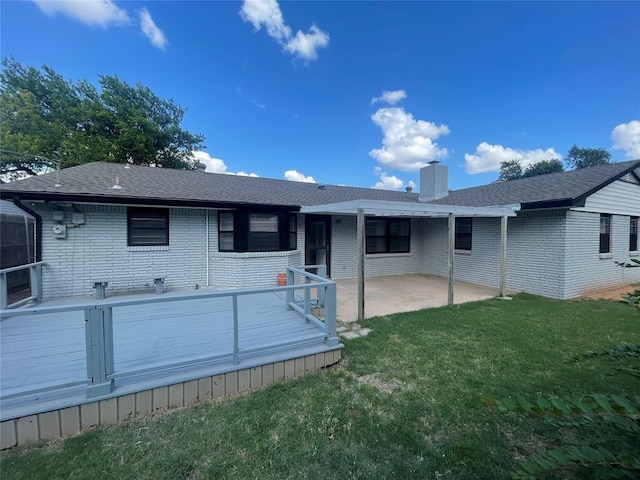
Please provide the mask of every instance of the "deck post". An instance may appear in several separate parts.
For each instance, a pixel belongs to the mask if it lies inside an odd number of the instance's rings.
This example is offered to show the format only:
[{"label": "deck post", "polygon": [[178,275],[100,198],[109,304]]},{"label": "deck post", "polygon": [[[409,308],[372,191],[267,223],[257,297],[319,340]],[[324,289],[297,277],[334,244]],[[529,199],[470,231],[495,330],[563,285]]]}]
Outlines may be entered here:
[{"label": "deck post", "polygon": [[113,391],[114,384],[113,379],[106,378],[114,372],[113,335],[112,307],[96,307],[85,309],[85,326],[87,373],[89,384],[86,389],[86,396],[89,398],[108,394]]},{"label": "deck post", "polygon": [[365,319],[365,217],[363,208],[357,208],[357,247],[358,269],[358,322],[363,322]]},{"label": "deck post", "polygon": [[[322,308],[325,304],[325,289],[323,288],[319,288],[318,290],[317,288],[318,300],[318,306]],[[318,273],[317,274],[323,278],[327,279],[327,269],[326,265],[320,265],[318,269]]]},{"label": "deck post", "polygon": [[[290,304],[294,301],[294,292],[293,288],[286,291],[286,309],[291,310]],[[286,282],[287,286],[294,285],[295,281],[294,272],[287,267],[286,274]]]},{"label": "deck post", "polygon": [[0,273],[0,309],[6,309],[8,304],[8,286],[6,273]]},{"label": "deck post", "polygon": [[507,231],[508,217],[504,215],[501,219],[501,239],[500,248],[501,253],[500,274],[500,278],[499,295],[501,298],[505,298],[506,282],[506,275],[507,253]]},{"label": "deck post", "polygon": [[335,282],[331,282],[326,284],[327,285],[321,288],[326,288],[325,297],[325,317],[324,321],[325,325],[325,330],[327,334],[326,342],[327,346],[338,346],[339,340],[337,333],[337,291]]},{"label": "deck post", "polygon": [[30,278],[31,296],[35,296],[35,302],[37,303],[41,301],[42,297],[42,283],[41,279],[42,273],[42,264],[37,264],[31,266],[29,270],[30,274]]},{"label": "deck post", "polygon": [[455,215],[451,212],[448,217],[448,292],[448,306],[454,306],[454,284],[455,278],[454,274],[455,256]]},{"label": "deck post", "polygon": [[237,295],[232,295],[233,307],[233,362],[235,366],[239,364],[238,354],[239,350],[239,344],[238,333],[239,329],[238,322],[238,304]]},{"label": "deck post", "polygon": [[311,311],[311,291],[310,284],[311,282],[309,277],[305,276],[305,283],[307,286],[304,290],[304,311],[305,315],[309,315]]}]

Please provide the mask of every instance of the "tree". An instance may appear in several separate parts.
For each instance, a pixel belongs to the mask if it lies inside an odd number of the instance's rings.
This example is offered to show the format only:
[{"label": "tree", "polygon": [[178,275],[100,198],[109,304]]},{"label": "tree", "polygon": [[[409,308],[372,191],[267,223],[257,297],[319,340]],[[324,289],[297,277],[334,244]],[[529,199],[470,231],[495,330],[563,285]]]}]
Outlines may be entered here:
[{"label": "tree", "polygon": [[582,148],[574,145],[569,151],[565,160],[566,164],[571,168],[578,169],[601,165],[609,164],[610,163],[611,154],[604,149],[600,148]]},{"label": "tree", "polygon": [[506,181],[516,179],[522,177],[523,171],[520,161],[520,159],[514,159],[509,161],[501,162],[500,167],[500,174],[498,180],[502,181]]},{"label": "tree", "polygon": [[186,110],[170,100],[158,98],[149,88],[139,84],[132,86],[113,76],[98,76],[99,89],[84,79],[75,83],[65,79],[48,66],[42,68],[24,67],[10,57],[2,61],[3,69],[0,73],[0,143],[1,175],[12,177],[36,174],[53,161],[60,162],[61,168],[94,161],[103,161],[184,169],[195,168],[196,161],[192,155],[194,150],[203,148],[204,136],[183,130],[180,125]]},{"label": "tree", "polygon": [[547,160],[544,160],[534,164],[527,166],[525,170],[521,176],[523,178],[552,173],[563,172],[564,168],[561,160],[555,159],[551,159]]},{"label": "tree", "polygon": [[498,180],[503,181],[529,177],[551,173],[562,172],[564,169],[561,161],[557,159],[544,160],[528,166],[523,170],[520,159],[516,159],[509,161],[501,162],[500,167],[500,174]]}]

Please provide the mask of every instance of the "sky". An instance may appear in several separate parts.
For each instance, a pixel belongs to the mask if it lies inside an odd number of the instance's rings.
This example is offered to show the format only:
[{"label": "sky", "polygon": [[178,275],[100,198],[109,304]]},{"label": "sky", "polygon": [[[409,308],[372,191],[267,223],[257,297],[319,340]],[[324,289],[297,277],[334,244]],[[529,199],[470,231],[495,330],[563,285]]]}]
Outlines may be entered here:
[{"label": "sky", "polygon": [[190,132],[204,134],[206,148],[195,156],[207,165],[207,171],[311,182],[401,190],[410,185],[419,191],[419,169],[435,159],[449,167],[449,188],[459,189],[496,181],[501,161],[520,159],[524,166],[544,159],[563,158],[572,146],[608,149],[614,161],[640,159],[640,2],[365,2],[247,0],[240,2],[196,1],[39,0],[5,1],[0,2],[0,52],[3,58],[11,56],[24,66],[49,66],[69,80],[85,79],[97,85],[98,75],[114,75],[131,84],[140,83],[188,110],[181,125]]}]

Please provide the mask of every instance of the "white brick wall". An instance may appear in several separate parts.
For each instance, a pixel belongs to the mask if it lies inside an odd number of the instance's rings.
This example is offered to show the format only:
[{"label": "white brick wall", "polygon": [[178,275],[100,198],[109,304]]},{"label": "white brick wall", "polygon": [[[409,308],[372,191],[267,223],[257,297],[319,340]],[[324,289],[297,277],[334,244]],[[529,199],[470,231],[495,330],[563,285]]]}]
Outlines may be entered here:
[{"label": "white brick wall", "polygon": [[[127,247],[127,220],[126,207],[75,204],[85,217],[85,224],[67,230],[67,239],[55,239],[52,230],[54,223],[52,216],[55,206],[48,204],[37,204],[33,207],[42,217],[43,230],[42,241],[42,259],[47,263],[43,269],[43,296],[47,298],[65,296],[85,295],[95,293],[89,282],[94,279],[133,276],[144,278],[147,274],[151,286],[147,287],[139,283],[116,283],[108,285],[111,292],[129,291],[134,289],[154,291],[151,275],[167,274],[165,286],[169,289],[194,286],[196,282],[202,285],[206,282],[204,211],[193,209],[170,209],[170,245],[166,247]],[[71,209],[66,208],[64,223],[71,223]]]},{"label": "white brick wall", "polygon": [[599,254],[599,230],[600,214],[596,213],[576,211],[569,211],[567,215],[566,285],[565,292],[565,298],[574,297],[594,290],[622,285],[632,282],[640,282],[640,269],[624,269],[616,265],[614,261],[628,262],[630,257],[629,250],[630,217],[625,215],[613,215],[611,220],[611,255]]},{"label": "white brick wall", "polygon": [[[127,221],[126,206],[113,206],[75,204],[85,217],[85,224],[68,230],[67,239],[56,239],[52,233],[54,205],[37,203],[32,207],[42,216],[43,226],[42,257],[46,264],[43,270],[43,297],[48,298],[95,294],[90,282],[94,279],[134,276],[144,278],[147,274],[150,285],[146,286],[140,282],[115,282],[109,285],[109,293],[121,293],[131,291],[154,291],[151,275],[166,274],[165,289],[188,288],[206,285],[206,216],[208,211],[210,244],[209,284],[225,288],[236,288],[254,286],[277,286],[277,274],[285,271],[285,266],[302,266],[304,255],[304,221],[300,217],[298,227],[298,250],[290,252],[244,253],[218,253],[217,212],[213,210],[170,208],[170,245],[166,247],[127,247]],[[66,208],[65,223],[71,223],[71,209]]]},{"label": "white brick wall", "polygon": [[[367,255],[365,262],[365,276],[371,276],[390,275],[408,273],[422,273],[424,261],[424,221],[419,219],[411,219],[411,229],[410,252],[406,254],[385,254]],[[332,218],[331,267],[331,277],[335,279],[346,278],[352,278],[357,276],[357,221],[355,216],[338,216]],[[336,219],[340,219],[341,223],[336,226]]]}]

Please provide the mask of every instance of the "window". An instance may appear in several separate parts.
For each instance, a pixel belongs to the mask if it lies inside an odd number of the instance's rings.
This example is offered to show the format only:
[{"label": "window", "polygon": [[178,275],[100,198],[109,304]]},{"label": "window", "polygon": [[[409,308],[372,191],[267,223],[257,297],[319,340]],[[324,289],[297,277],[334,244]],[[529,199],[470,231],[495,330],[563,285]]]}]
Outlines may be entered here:
[{"label": "window", "polygon": [[409,219],[382,218],[366,218],[366,254],[385,253],[408,253],[410,250],[410,223]]},{"label": "window", "polygon": [[169,209],[153,208],[136,208],[130,207],[127,212],[128,222],[128,246],[165,246],[169,245]]},{"label": "window", "polygon": [[609,253],[611,250],[610,246],[611,228],[611,214],[600,214],[600,230],[599,253]]},{"label": "window", "polygon": [[456,217],[455,220],[455,242],[454,249],[459,250],[463,250],[472,251],[472,218],[468,217]]},{"label": "window", "polygon": [[297,219],[296,214],[281,212],[257,212],[236,211],[232,212],[219,212],[219,251],[238,252],[258,252],[296,250],[297,246]]},{"label": "window", "polygon": [[631,251],[638,251],[638,225],[639,217],[630,217],[630,226],[629,249]]}]

